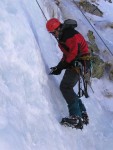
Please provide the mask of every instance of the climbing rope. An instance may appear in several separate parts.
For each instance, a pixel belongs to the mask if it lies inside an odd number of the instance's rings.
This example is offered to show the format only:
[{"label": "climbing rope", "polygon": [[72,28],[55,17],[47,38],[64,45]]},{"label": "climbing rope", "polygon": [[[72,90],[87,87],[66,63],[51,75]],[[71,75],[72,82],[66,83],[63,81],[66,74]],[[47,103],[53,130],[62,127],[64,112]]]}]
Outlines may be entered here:
[{"label": "climbing rope", "polygon": [[47,18],[44,13],[38,1],[39,0],[36,0],[36,2],[40,9],[42,13],[46,20],[47,22]]}]

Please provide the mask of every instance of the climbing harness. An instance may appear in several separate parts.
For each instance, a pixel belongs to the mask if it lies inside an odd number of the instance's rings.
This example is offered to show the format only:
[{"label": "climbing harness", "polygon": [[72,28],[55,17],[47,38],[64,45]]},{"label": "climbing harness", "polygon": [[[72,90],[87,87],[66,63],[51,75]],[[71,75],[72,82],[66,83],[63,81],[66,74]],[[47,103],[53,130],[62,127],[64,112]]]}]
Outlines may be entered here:
[{"label": "climbing harness", "polygon": [[[85,72],[88,70],[86,68],[88,67],[86,66],[91,67],[89,66],[87,65],[87,61],[90,61],[89,64],[91,61],[91,56],[87,55],[85,56],[83,56],[79,57],[77,61],[74,61],[74,66],[71,68],[79,74],[78,89],[78,96],[81,97],[84,95],[87,99],[89,97],[87,89],[89,85],[89,87],[90,87],[93,93],[94,93],[94,91],[92,87],[91,88],[91,83],[88,83],[85,78],[85,74],[88,73],[89,75],[89,79],[91,76],[91,69],[90,71],[91,68],[87,71],[89,72]],[[83,62],[81,64],[81,61],[85,61]],[[84,66],[83,64],[84,62]]]}]

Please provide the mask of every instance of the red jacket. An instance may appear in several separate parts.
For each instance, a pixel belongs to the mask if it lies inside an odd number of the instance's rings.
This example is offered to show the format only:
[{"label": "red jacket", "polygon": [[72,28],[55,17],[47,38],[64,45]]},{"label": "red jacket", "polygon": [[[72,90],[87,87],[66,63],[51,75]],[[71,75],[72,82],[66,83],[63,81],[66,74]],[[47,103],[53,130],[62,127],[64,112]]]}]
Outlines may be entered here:
[{"label": "red jacket", "polygon": [[59,46],[60,48],[63,53],[63,61],[64,59],[67,63],[71,63],[78,55],[83,55],[88,53],[88,47],[87,43],[82,35],[77,31],[73,29],[68,29],[64,31],[59,41]]}]

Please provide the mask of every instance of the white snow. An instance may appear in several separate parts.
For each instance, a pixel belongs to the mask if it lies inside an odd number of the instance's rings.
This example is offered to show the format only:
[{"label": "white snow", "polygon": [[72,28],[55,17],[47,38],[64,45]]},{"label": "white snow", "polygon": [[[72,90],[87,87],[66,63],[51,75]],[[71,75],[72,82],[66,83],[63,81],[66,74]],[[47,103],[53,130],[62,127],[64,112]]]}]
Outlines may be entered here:
[{"label": "white snow", "polygon": [[[113,83],[108,80],[108,78],[97,79],[93,79],[92,86],[95,92],[94,95],[90,88],[89,90],[90,98],[86,99],[83,96],[82,100],[87,108],[90,120],[90,124],[84,127],[83,131],[70,128],[66,128],[60,125],[59,123],[62,117],[68,116],[67,105],[58,88],[64,72],[58,76],[48,76],[50,67],[57,65],[62,55],[58,47],[56,40],[47,32],[45,24],[46,24],[46,20],[35,0],[5,0],[0,2],[0,149],[3,150],[113,150],[113,96],[106,98],[106,94],[113,94],[112,87],[113,89]],[[61,0],[60,9],[59,9],[52,0],[46,1],[48,0],[43,1],[39,0],[39,2],[48,19],[53,15],[52,6],[53,5],[55,9],[54,16],[58,17],[62,22],[64,18],[71,18],[75,17],[79,23],[79,27],[77,28],[85,37],[87,40],[86,34],[90,26],[77,8],[70,0]],[[113,4],[111,3],[100,1],[100,6],[105,13],[103,20],[107,20],[112,21],[113,12]],[[113,44],[112,40],[113,34],[113,30],[102,32],[104,31],[97,29],[105,39],[105,36],[109,37],[112,47],[110,45],[110,50],[113,50]],[[112,61],[113,57],[108,54],[107,58]],[[92,19],[96,21],[97,16]],[[103,7],[105,3],[107,7]],[[110,10],[109,13],[105,12]],[[49,12],[49,8],[52,10]]]}]

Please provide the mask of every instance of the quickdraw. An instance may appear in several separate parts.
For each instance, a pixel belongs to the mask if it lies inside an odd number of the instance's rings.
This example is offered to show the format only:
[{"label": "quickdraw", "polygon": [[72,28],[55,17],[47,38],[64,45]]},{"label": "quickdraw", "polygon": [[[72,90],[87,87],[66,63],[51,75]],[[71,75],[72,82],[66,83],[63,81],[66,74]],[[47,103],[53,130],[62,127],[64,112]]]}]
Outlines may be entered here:
[{"label": "quickdraw", "polygon": [[[79,74],[78,88],[78,96],[81,97],[84,95],[87,99],[89,97],[87,89],[88,85],[88,82],[85,81],[84,73],[85,75],[86,71],[85,73],[86,68],[87,67],[83,66],[81,62],[77,61],[73,62],[75,63],[74,66],[76,66],[71,68]],[[89,85],[93,92],[94,93],[93,89],[92,89],[91,85]],[[84,87],[84,89],[81,88]]]}]

